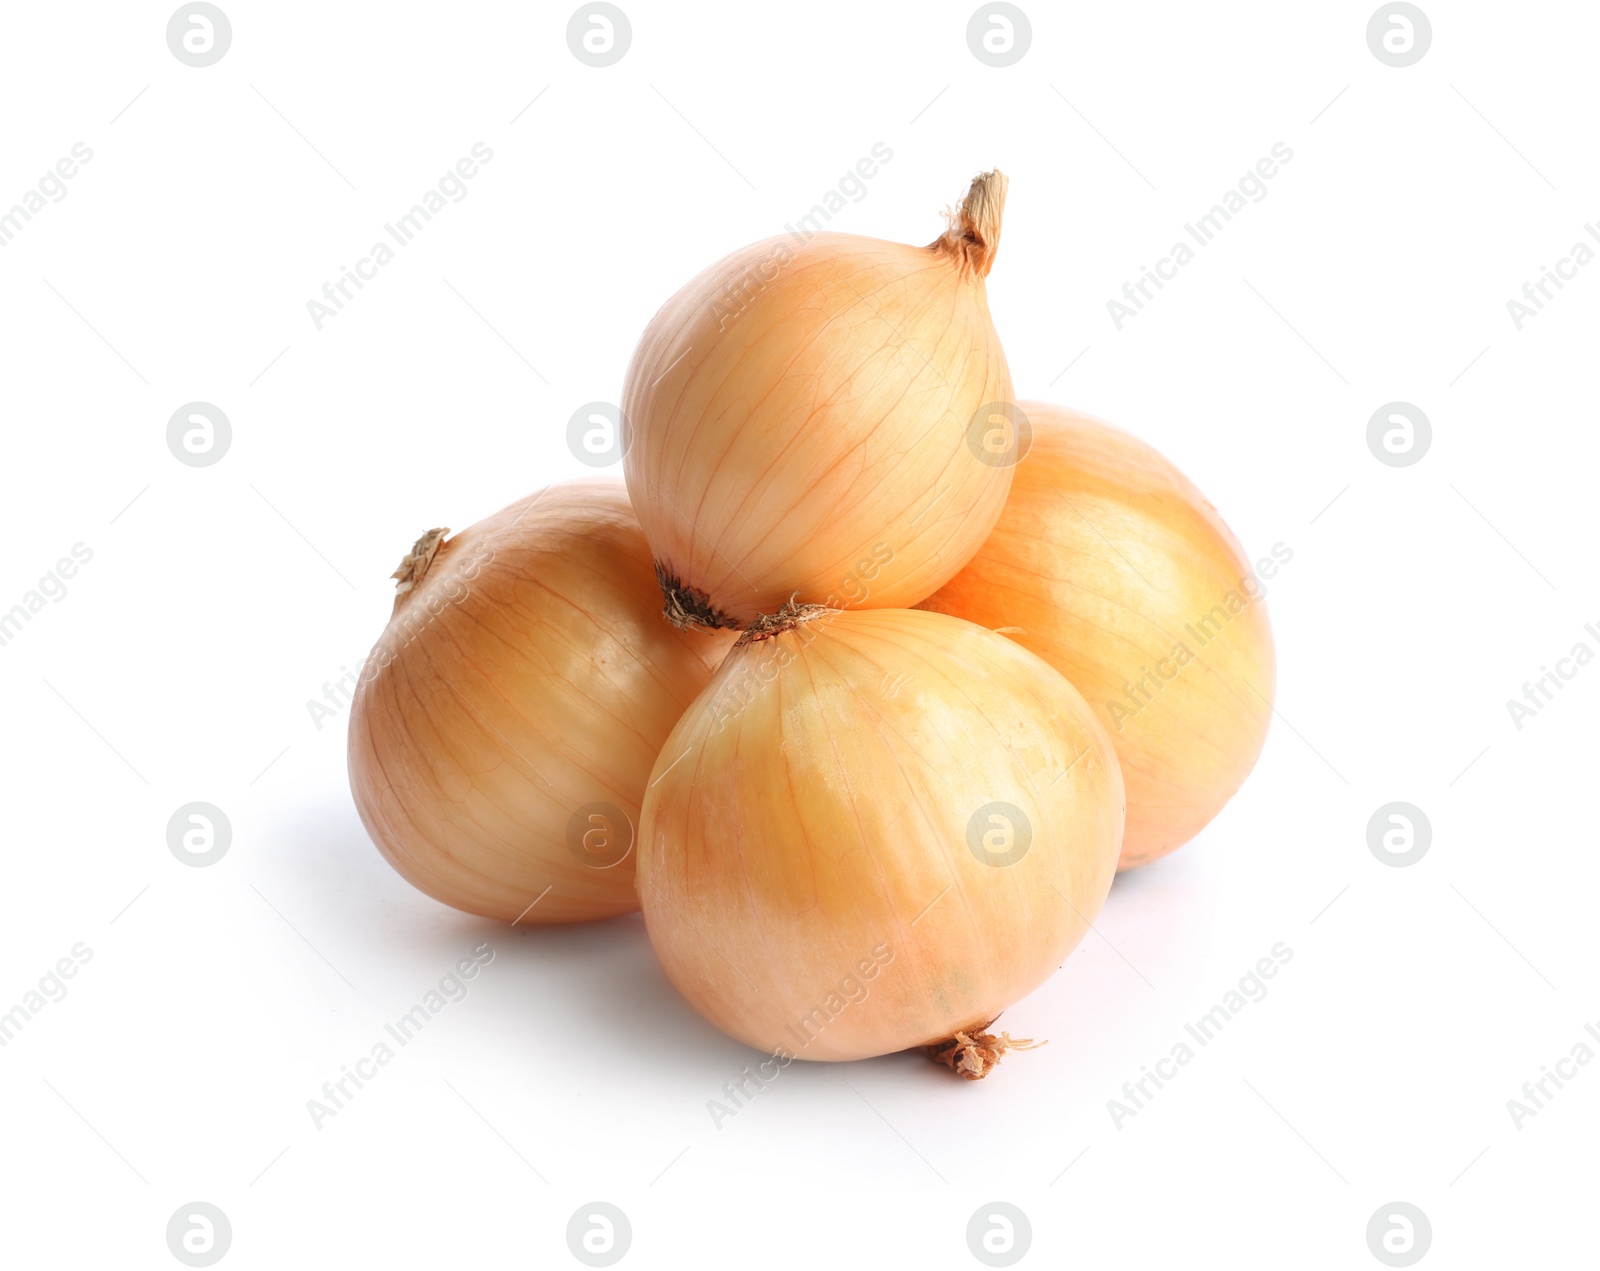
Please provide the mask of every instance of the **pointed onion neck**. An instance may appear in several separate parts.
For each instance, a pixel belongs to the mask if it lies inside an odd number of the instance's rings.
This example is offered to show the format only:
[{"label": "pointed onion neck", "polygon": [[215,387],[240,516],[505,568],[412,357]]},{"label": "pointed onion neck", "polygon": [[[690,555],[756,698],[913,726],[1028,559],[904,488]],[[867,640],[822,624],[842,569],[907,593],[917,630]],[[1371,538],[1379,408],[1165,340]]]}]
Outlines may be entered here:
[{"label": "pointed onion neck", "polygon": [[975,176],[959,208],[947,212],[949,226],[944,235],[929,245],[931,249],[956,261],[963,272],[971,271],[979,278],[985,278],[990,272],[998,247],[1008,180],[998,169]]},{"label": "pointed onion neck", "polygon": [[450,530],[446,527],[437,527],[428,531],[418,539],[391,576],[397,580],[394,611],[398,612],[406,596],[423,582]]}]

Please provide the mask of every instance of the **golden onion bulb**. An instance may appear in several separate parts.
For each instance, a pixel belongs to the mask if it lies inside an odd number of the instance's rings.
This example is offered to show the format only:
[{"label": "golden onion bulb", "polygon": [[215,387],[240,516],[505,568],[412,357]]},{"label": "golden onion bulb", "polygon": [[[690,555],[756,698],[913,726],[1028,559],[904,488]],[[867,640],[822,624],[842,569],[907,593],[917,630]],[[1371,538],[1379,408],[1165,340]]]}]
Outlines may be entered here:
[{"label": "golden onion bulb", "polygon": [[407,880],[434,898],[471,913],[521,923],[559,923],[606,917],[637,909],[634,842],[646,780],[663,741],[709,677],[730,639],[692,638],[662,622],[648,549],[620,482],[588,481],[553,487],[520,501],[450,539],[433,530],[402,562],[393,616],[362,670],[352,709],[349,737],[349,778],[361,818],[380,851]]},{"label": "golden onion bulb", "polygon": [[921,607],[1001,630],[1045,659],[1074,684],[1094,708],[1117,750],[1128,795],[1121,869],[1146,863],[1189,841],[1222,809],[1254,766],[1268,730],[1275,687],[1274,651],[1262,581],[1293,553],[1280,544],[1257,570],[1208,500],[1158,451],[1104,422],[1060,407],[1024,401],[1032,441],[1018,467],[1010,501],[993,533],[969,564]]},{"label": "golden onion bulb", "polygon": [[668,738],[650,781],[641,826],[638,884],[650,938],[671,980],[694,1007],[718,1028],[760,1049],[806,1059],[849,1060],[925,1045],[964,1076],[981,1076],[1008,1041],[982,1032],[1000,1013],[1049,977],[1083,936],[1107,894],[1118,856],[1123,812],[1122,780],[1108,738],[1076,690],[1045,662],[996,634],[942,615],[887,608],[840,612],[788,605],[747,632]]},{"label": "golden onion bulb", "polygon": [[623,461],[630,494],[656,561],[669,619],[684,626],[741,628],[793,598],[838,607],[909,607],[945,582],[977,550],[1000,513],[1010,484],[1010,376],[988,309],[985,283],[997,246],[1007,181],[999,172],[977,177],[945,234],[926,248],[802,229],[746,247],[705,270],[663,305],[641,338],[627,373],[622,407],[631,438]]}]

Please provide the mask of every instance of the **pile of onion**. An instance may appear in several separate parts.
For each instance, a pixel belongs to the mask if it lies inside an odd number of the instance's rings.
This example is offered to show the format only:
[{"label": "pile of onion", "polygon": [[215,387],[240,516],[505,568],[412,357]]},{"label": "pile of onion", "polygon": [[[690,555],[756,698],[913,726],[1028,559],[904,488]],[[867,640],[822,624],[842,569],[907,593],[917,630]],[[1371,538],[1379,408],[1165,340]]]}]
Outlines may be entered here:
[{"label": "pile of onion", "polygon": [[393,615],[363,670],[349,725],[349,775],[361,818],[386,859],[422,891],[454,907],[514,924],[597,920],[639,909],[666,974],[693,1008],[727,1034],[780,1058],[847,1061],[918,1047],[965,1079],[983,1078],[1008,1051],[1038,1045],[995,1030],[997,1018],[1057,970],[1093,923],[1118,869],[1148,862],[1193,837],[1236,791],[1259,755],[1272,711],[1274,660],[1262,585],[1275,562],[1251,563],[1212,506],[1155,450],[1086,415],[1015,401],[985,296],[1007,185],[994,171],[976,178],[944,234],[926,247],[799,231],[734,252],[672,296],[646,329],[626,374],[621,437],[627,487],[593,480],[549,488],[454,536],[431,530],[402,561]]}]

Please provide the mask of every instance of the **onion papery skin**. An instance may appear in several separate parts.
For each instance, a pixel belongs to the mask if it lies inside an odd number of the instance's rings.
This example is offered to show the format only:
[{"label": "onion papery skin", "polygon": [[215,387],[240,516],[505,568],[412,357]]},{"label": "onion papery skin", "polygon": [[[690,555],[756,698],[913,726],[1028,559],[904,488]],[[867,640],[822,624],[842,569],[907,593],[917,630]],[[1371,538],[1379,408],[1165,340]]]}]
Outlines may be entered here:
[{"label": "onion papery skin", "polygon": [[1009,504],[989,540],[964,569],[921,607],[999,629],[1049,662],[1082,692],[1113,739],[1126,781],[1128,810],[1120,868],[1130,868],[1158,858],[1192,839],[1234,795],[1257,761],[1271,721],[1276,657],[1261,583],[1239,542],[1195,485],[1156,450],[1104,421],[1056,406],[1024,401],[1033,443],[1019,464]]},{"label": "onion papery skin", "polygon": [[[987,306],[985,280],[997,240],[1005,178],[988,173],[979,207],[971,193],[949,234],[925,248],[829,232],[783,236],[748,246],[705,270],[667,302],[645,330],[627,373],[622,407],[632,433],[624,464],[629,491],[657,561],[674,620],[742,628],[794,597],[832,607],[909,607],[941,585],[977,550],[1000,514],[1012,479],[1010,467],[984,458],[969,437],[981,406],[1012,400],[1011,376]],[[961,229],[961,215],[978,218],[981,229]]]},{"label": "onion papery skin", "polygon": [[[602,918],[635,910],[636,833],[646,780],[661,744],[712,673],[731,640],[677,632],[662,620],[649,551],[620,482],[587,481],[546,488],[445,541],[417,585],[397,598],[394,615],[363,669],[353,704],[349,736],[349,777],[361,819],[383,855],[411,884],[450,906],[487,917],[531,925]],[[615,855],[626,832],[632,844],[625,858],[605,866],[572,850],[573,818],[597,803],[622,813],[626,828],[604,809],[579,817],[577,839]]]},{"label": "onion papery skin", "polygon": [[[648,932],[668,975],[688,1002],[719,1029],[759,1049],[814,1060],[851,1060],[931,1044],[986,1025],[1058,968],[1099,911],[1115,871],[1123,816],[1122,780],[1109,741],[1078,693],[1046,663],[999,636],[953,618],[913,611],[869,609],[826,614],[781,633],[738,645],[664,745],[644,803],[638,881]],[[1032,839],[1014,864],[986,863],[971,847],[971,825],[991,826],[983,810],[999,802],[1023,813]]]}]

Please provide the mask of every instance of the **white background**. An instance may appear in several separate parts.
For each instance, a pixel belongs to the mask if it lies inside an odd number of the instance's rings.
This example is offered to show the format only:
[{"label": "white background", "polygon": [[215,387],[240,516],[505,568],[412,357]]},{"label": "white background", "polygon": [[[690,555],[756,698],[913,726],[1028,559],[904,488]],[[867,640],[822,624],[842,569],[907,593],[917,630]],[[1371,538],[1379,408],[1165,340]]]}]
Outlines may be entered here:
[{"label": "white background", "polygon": [[[578,1205],[607,1199],[632,1220],[631,1265],[972,1266],[965,1225],[979,1205],[1005,1199],[1032,1219],[1030,1265],[1375,1267],[1364,1230],[1378,1207],[1402,1199],[1432,1220],[1431,1266],[1591,1263],[1598,1064],[1517,1129],[1505,1105],[1597,1022],[1594,665],[1519,731],[1504,705],[1600,621],[1594,559],[1596,262],[1518,332],[1505,304],[1600,220],[1594,139],[1600,11],[1589,5],[1428,4],[1433,46],[1404,70],[1372,56],[1364,3],[1111,6],[1029,4],[1032,48],[1010,69],[983,66],[965,43],[971,4],[626,3],[633,45],[614,67],[585,67],[566,46],[567,6],[225,4],[234,42],[220,63],[195,70],[167,51],[165,5],[7,6],[0,70],[0,206],[10,206],[80,140],[95,157],[0,253],[1,609],[17,602],[79,541],[94,559],[0,654],[6,876],[0,895],[0,1010],[10,1009],[78,941],[93,959],[0,1053],[0,1203],[9,1265],[168,1267],[167,1217],[195,1199],[221,1206],[234,1227],[226,1266],[571,1266],[564,1229]],[[632,344],[659,303],[709,261],[800,216],[880,141],[894,156],[834,228],[925,243],[975,171],[999,165],[1013,182],[990,298],[1019,394],[1087,408],[1151,440],[1198,482],[1256,557],[1281,540],[1295,557],[1270,586],[1280,665],[1279,715],[1255,775],[1197,842],[1115,884],[1096,935],[1004,1024],[1051,1043],[968,1085],[909,1054],[846,1066],[800,1064],[718,1130],[705,1105],[753,1054],[700,1021],[666,984],[636,916],[588,928],[514,931],[443,908],[402,883],[367,842],[345,785],[343,716],[317,729],[305,703],[366,654],[387,616],[394,563],[424,528],[467,525],[538,486],[578,474],[565,423],[580,403],[617,399]],[[478,981],[337,1116],[315,1129],[305,1105],[480,941],[497,953]],[[1120,332],[1105,305],[1279,141],[1295,158],[1192,264]],[[319,332],[305,305],[480,140],[495,157],[399,257]],[[1295,953],[1276,981],[1137,1116],[1116,1128],[1106,1106],[1280,940]],[[234,442],[215,467],[184,467],[165,446],[167,417],[195,399],[227,412]],[[1385,467],[1366,448],[1368,416],[1395,399],[1427,412],[1434,443],[1414,467]],[[168,852],[167,818],[194,799],[221,806],[234,827],[227,857],[197,870]],[[1418,865],[1393,869],[1367,850],[1367,818],[1393,799],[1424,809],[1434,842]]]}]

